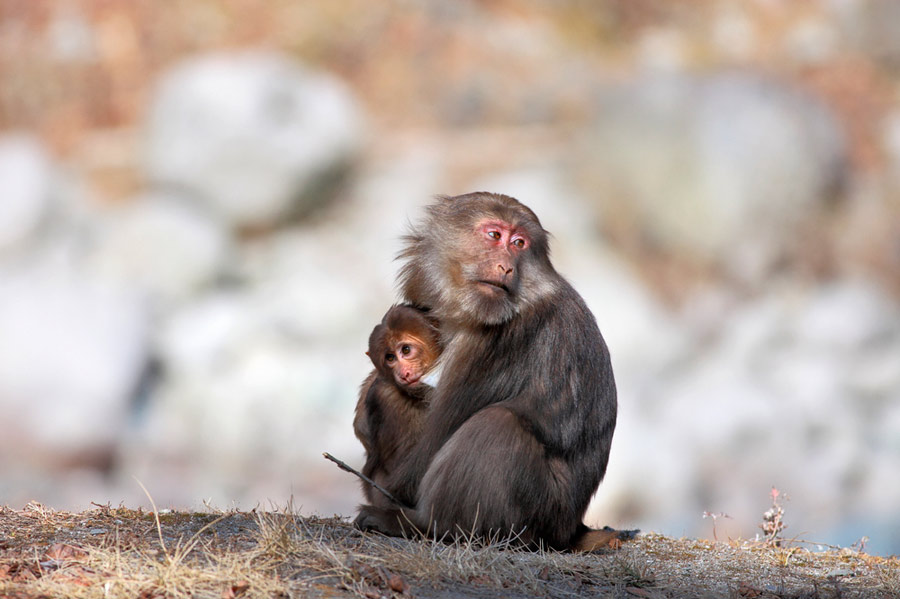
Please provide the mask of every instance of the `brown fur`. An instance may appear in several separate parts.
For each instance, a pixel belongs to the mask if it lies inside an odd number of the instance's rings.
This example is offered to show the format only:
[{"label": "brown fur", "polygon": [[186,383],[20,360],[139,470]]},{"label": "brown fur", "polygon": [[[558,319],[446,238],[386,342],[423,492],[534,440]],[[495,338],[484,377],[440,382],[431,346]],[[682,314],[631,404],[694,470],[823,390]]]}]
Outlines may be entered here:
[{"label": "brown fur", "polygon": [[[407,455],[418,442],[423,427],[428,404],[427,396],[430,389],[422,380],[413,385],[404,380],[400,372],[404,367],[418,376],[426,374],[433,366],[441,352],[436,323],[419,310],[406,306],[394,306],[385,315],[381,323],[374,328],[370,337],[368,354],[375,368],[362,384],[354,418],[354,431],[366,450],[366,462],[361,472],[383,486],[387,477],[397,466],[402,457]],[[368,502],[387,507],[391,504],[368,484],[363,483],[361,487]],[[404,345],[412,346],[410,357],[405,360],[400,353]],[[387,360],[386,356],[394,356],[392,361]]]},{"label": "brown fur", "polygon": [[555,271],[549,259],[547,234],[533,212],[513,198],[496,194],[478,193],[442,199],[430,207],[425,221],[406,238],[400,282],[406,301],[429,311],[441,321],[443,374],[430,396],[431,404],[418,442],[401,456],[398,464],[385,479],[385,486],[409,507],[362,506],[356,526],[395,535],[417,530],[438,536],[466,533],[514,535],[526,545],[581,550],[604,543],[602,531],[590,531],[580,521],[605,472],[616,419],[616,390],[608,352],[593,315],[573,288]]}]

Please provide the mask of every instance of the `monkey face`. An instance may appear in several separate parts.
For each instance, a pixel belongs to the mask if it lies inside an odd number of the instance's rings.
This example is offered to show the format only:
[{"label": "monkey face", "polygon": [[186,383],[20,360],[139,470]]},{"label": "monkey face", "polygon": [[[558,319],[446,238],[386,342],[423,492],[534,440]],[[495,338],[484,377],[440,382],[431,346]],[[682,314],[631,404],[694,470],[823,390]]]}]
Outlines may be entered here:
[{"label": "monkey face", "polygon": [[381,357],[386,371],[390,371],[396,384],[400,387],[405,389],[415,387],[420,384],[420,380],[425,373],[432,360],[426,360],[426,353],[420,341],[412,337],[405,337],[395,341],[392,347],[388,348]]},{"label": "monkey face", "polygon": [[406,237],[407,244],[400,257],[408,260],[399,274],[404,296],[415,305],[429,307],[445,326],[464,327],[504,324],[552,296],[560,280],[549,260],[548,235],[533,212],[513,198],[499,194],[478,192],[455,197],[444,197],[428,208],[427,218]]},{"label": "monkey face", "polygon": [[478,224],[475,232],[477,252],[477,261],[473,266],[473,280],[481,292],[497,295],[515,295],[519,285],[519,277],[518,264],[521,253],[530,246],[527,232],[505,222],[497,220],[490,220]]},{"label": "monkey face", "polygon": [[441,352],[438,330],[435,323],[429,320],[423,312],[408,306],[393,306],[385,315],[382,322],[374,328],[369,340],[369,356],[381,377],[394,382],[398,388],[413,396],[420,396],[419,390],[428,386],[420,379],[432,368]]},{"label": "monkey face", "polygon": [[460,292],[461,308],[480,322],[487,324],[497,324],[507,321],[517,313],[521,280],[521,267],[523,259],[527,259],[531,241],[528,231],[523,228],[495,218],[479,220],[470,231],[464,257],[459,263],[459,274],[457,282]]}]

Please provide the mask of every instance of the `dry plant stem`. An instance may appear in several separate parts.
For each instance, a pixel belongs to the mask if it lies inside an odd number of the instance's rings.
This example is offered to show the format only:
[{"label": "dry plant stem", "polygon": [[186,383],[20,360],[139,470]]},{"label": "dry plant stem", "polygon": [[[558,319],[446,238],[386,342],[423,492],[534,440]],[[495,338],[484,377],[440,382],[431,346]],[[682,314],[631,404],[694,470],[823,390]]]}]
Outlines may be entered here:
[{"label": "dry plant stem", "polygon": [[185,546],[181,548],[180,539],[175,551],[176,557],[174,560],[169,553],[164,542],[159,514],[157,507],[151,495],[141,481],[135,477],[135,480],[142,489],[153,507],[153,513],[160,543],[163,552],[169,565],[174,566],[179,562],[196,547],[200,540],[202,533],[227,517],[227,513],[222,515],[202,527],[190,538]]},{"label": "dry plant stem", "polygon": [[357,476],[366,483],[370,485],[384,495],[389,500],[395,504],[402,507],[404,505],[389,492],[371,479],[340,460],[336,458],[327,452],[323,452],[323,456],[327,459],[335,463],[341,469]]},{"label": "dry plant stem", "polygon": [[152,497],[149,492],[139,479],[133,477],[144,492],[151,504],[154,516],[161,548],[166,557],[167,561],[171,562],[171,558],[168,553],[167,549],[164,542],[161,525],[158,513],[158,510]]}]

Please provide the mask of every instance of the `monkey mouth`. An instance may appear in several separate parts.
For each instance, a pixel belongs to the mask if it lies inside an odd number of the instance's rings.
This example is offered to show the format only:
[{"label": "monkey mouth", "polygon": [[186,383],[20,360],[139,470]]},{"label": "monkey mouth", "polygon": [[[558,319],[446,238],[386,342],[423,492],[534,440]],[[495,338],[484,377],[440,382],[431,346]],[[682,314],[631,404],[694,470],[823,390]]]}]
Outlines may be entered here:
[{"label": "monkey mouth", "polygon": [[478,280],[477,283],[481,285],[489,287],[495,289],[499,289],[507,294],[511,293],[509,287],[503,283],[498,281],[484,280]]}]

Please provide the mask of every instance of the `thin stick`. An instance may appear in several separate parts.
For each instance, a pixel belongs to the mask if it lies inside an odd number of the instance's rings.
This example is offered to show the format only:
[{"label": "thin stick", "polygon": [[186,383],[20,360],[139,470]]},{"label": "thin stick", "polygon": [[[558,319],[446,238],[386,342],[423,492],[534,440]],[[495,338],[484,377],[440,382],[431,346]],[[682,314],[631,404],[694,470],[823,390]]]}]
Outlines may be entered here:
[{"label": "thin stick", "polygon": [[371,479],[342,461],[336,458],[327,452],[323,452],[323,456],[327,459],[335,463],[339,468],[356,476],[366,483],[370,485],[385,496],[389,500],[399,506],[404,505],[389,492],[381,486]]}]

